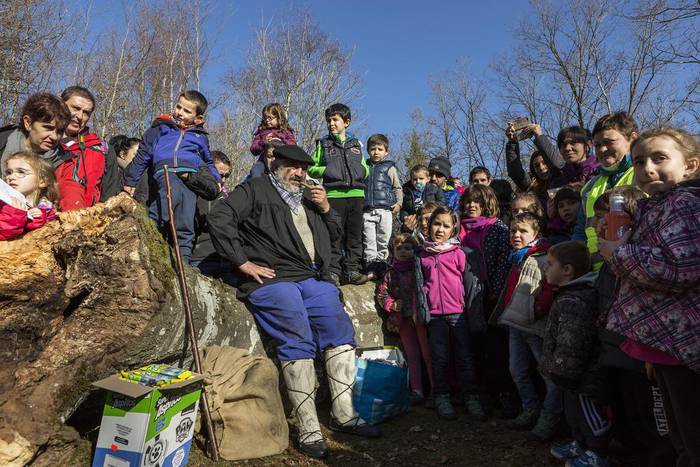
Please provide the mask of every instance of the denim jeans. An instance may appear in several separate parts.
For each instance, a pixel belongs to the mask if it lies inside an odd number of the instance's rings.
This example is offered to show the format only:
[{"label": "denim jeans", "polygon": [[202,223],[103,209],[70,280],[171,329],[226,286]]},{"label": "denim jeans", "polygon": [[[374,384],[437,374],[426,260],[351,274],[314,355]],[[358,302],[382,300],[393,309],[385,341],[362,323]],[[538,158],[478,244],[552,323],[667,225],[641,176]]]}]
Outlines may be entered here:
[{"label": "denim jeans", "polygon": [[467,327],[467,317],[461,314],[455,314],[431,316],[429,324],[429,342],[432,361],[433,381],[435,386],[432,392],[436,395],[449,394],[448,375],[448,368],[451,352],[454,353],[454,358],[457,380],[460,384],[465,395],[478,393],[475,377],[475,368]]},{"label": "denim jeans", "polygon": [[[530,363],[533,355],[538,366],[542,357],[543,338],[531,333],[527,333],[510,327],[509,332],[509,370],[518,390],[524,409],[540,409],[540,403],[534,382],[530,372]],[[561,391],[551,380],[543,377],[546,388],[546,393],[543,406],[544,411],[553,414],[560,414],[562,410],[562,400]]]}]

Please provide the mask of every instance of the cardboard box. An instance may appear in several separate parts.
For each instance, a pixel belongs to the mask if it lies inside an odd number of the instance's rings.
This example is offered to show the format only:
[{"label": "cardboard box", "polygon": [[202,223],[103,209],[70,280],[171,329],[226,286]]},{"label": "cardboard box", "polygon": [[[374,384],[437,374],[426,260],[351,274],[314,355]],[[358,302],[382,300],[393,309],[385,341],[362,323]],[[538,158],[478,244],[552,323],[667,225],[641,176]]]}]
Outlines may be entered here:
[{"label": "cardboard box", "polygon": [[169,385],[161,388],[144,386],[123,380],[115,375],[93,383],[97,387],[108,391],[92,467],[180,467],[186,465],[191,445],[200,397],[202,376],[193,373],[193,377],[186,381]]}]

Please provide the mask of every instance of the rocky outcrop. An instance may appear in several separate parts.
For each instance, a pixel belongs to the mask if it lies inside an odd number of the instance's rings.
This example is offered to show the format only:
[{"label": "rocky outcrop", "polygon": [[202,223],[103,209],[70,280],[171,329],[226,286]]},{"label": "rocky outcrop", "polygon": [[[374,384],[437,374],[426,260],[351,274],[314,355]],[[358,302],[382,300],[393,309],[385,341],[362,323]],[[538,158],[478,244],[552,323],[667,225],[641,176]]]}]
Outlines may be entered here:
[{"label": "rocky outcrop", "polygon": [[[126,195],[120,195],[92,208],[60,214],[60,219],[13,241],[0,242],[0,354],[0,464],[21,465],[30,461],[40,465],[66,465],[78,438],[77,432],[62,424],[87,394],[91,382],[125,368],[131,368],[150,362],[186,363],[188,353],[184,348],[184,314],[173,264],[172,252],[142,208]],[[240,347],[260,354],[264,349],[254,321],[243,304],[236,299],[234,290],[221,282],[207,278],[188,268],[186,272],[199,348],[213,344]],[[355,325],[359,345],[364,346],[383,345],[381,323],[375,311],[372,285],[344,289],[347,310]]]}]

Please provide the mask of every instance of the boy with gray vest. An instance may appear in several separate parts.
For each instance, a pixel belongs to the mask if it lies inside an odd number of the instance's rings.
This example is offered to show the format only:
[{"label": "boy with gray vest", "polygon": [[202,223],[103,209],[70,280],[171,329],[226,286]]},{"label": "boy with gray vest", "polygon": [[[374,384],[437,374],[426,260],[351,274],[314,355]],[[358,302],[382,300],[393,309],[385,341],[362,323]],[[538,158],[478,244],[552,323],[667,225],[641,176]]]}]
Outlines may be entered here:
[{"label": "boy with gray vest", "polygon": [[[362,252],[362,220],[365,191],[365,180],[368,174],[368,168],[362,154],[362,146],[359,140],[346,130],[351,122],[351,111],[345,104],[336,103],[325,109],[325,117],[329,131],[328,135],[318,140],[312,156],[314,164],[308,168],[308,175],[314,178],[322,179],[332,209],[340,215],[342,226],[342,238],[334,246],[334,255],[343,254],[342,258],[333,257],[333,264],[339,259],[342,267],[342,283],[360,285],[368,281],[368,277],[361,272]],[[337,278],[331,277],[334,282]]]},{"label": "boy with gray vest", "polygon": [[363,217],[363,235],[364,257],[367,271],[370,276],[380,277],[385,271],[389,253],[388,248],[389,242],[392,232],[393,217],[399,212],[403,199],[403,190],[394,161],[386,160],[389,149],[389,140],[384,134],[374,134],[367,140],[367,150],[370,157],[368,163],[369,175],[366,181],[364,210]]}]

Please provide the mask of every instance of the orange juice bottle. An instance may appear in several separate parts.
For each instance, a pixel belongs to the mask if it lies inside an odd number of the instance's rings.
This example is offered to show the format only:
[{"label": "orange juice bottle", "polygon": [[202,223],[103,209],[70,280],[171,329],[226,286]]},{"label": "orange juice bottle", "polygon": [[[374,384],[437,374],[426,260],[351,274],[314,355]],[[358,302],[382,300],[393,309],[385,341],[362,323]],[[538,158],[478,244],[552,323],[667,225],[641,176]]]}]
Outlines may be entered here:
[{"label": "orange juice bottle", "polygon": [[620,194],[612,194],[610,197],[610,203],[609,212],[606,216],[606,229],[605,236],[606,240],[614,241],[620,239],[626,232],[632,221],[629,215],[624,210],[624,197]]}]

